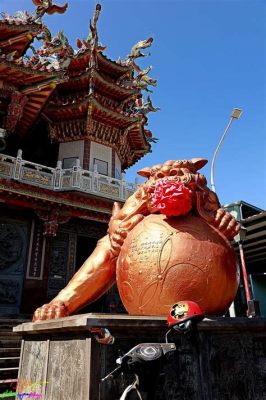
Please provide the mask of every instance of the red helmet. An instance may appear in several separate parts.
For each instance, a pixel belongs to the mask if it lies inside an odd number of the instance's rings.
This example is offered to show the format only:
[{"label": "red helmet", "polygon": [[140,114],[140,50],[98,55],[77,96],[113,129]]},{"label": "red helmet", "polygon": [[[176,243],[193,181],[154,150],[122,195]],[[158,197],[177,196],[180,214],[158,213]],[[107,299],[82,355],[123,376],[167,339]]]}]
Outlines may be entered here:
[{"label": "red helmet", "polygon": [[180,324],[188,320],[195,319],[203,319],[204,316],[202,311],[198,305],[198,304],[192,301],[180,301],[172,306],[170,313],[167,319],[168,324],[169,328],[177,324]]}]

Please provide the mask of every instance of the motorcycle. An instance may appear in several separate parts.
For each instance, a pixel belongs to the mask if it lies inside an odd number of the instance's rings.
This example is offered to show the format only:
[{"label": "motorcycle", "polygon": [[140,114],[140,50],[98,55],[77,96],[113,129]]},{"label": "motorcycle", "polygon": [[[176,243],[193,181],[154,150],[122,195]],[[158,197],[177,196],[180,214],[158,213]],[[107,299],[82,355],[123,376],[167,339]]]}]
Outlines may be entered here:
[{"label": "motorcycle", "polygon": [[139,399],[143,400],[141,392],[145,392],[149,391],[149,398],[153,398],[150,388],[155,386],[154,382],[160,370],[161,364],[166,355],[177,350],[175,342],[168,343],[168,337],[170,333],[176,332],[180,334],[186,334],[194,329],[196,323],[203,319],[204,316],[200,308],[196,303],[189,301],[185,301],[174,304],[167,319],[169,329],[165,335],[165,343],[141,343],[135,346],[124,355],[117,358],[116,363],[118,366],[101,380],[104,382],[109,379],[114,379],[121,374],[132,374],[134,377],[134,382],[127,386],[120,398],[120,400],[126,400],[126,399],[130,392],[135,391]]}]

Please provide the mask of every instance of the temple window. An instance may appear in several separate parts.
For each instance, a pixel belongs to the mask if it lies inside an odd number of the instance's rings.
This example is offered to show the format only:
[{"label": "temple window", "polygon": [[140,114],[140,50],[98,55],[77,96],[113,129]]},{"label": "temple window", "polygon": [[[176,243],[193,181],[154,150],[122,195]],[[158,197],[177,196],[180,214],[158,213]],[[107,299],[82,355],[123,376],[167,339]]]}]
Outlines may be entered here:
[{"label": "temple window", "polygon": [[63,169],[71,169],[75,164],[76,166],[76,160],[78,159],[77,155],[76,157],[72,157],[64,158],[63,161],[62,165]]},{"label": "temple window", "polygon": [[108,146],[99,143],[93,142],[91,142],[90,149],[90,170],[93,171],[94,169],[94,165],[97,165],[97,170],[99,174],[108,176],[112,176],[112,148]]},{"label": "temple window", "polygon": [[94,157],[93,164],[94,165],[98,166],[97,167],[97,171],[99,174],[108,176],[108,163],[105,161],[95,158]]}]

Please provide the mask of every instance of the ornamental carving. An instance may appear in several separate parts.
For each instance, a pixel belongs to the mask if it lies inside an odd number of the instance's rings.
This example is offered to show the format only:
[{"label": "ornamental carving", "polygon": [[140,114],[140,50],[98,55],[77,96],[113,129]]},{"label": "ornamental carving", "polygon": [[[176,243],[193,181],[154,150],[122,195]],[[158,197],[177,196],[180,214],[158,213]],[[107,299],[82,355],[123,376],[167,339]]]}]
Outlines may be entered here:
[{"label": "ornamental carving", "polygon": [[106,183],[100,183],[99,187],[100,185],[99,191],[103,193],[105,193],[112,196],[119,197],[119,188],[117,188]]},{"label": "ornamental carving", "polygon": [[22,255],[23,247],[24,243],[20,232],[16,225],[9,223],[1,223],[0,226],[0,270],[5,270],[17,263],[21,259]]},{"label": "ornamental carving", "polygon": [[52,257],[52,262],[50,265],[50,275],[61,277],[64,277],[66,273],[66,267],[67,255],[66,251],[67,245],[66,243],[66,248],[54,248],[51,255]]},{"label": "ornamental carving", "polygon": [[14,130],[18,122],[21,118],[23,113],[24,106],[25,106],[28,100],[27,96],[22,94],[18,91],[14,91],[12,94],[10,103],[8,107],[7,115],[6,120],[5,127],[8,133],[12,133]]},{"label": "ornamental carving", "polygon": [[0,301],[1,305],[5,304],[9,304],[9,305],[17,303],[18,295],[20,287],[20,285],[18,281],[11,280],[5,279],[1,279],[0,284]]},{"label": "ornamental carving", "polygon": [[86,120],[78,119],[80,120],[75,120],[61,121],[57,123],[49,123],[49,135],[52,141],[59,142],[65,142],[73,140],[82,139],[86,136]]},{"label": "ornamental carving", "polygon": [[56,208],[46,209],[36,208],[35,211],[39,218],[44,222],[43,225],[43,235],[52,237],[56,236],[59,224],[63,224],[69,221],[71,217],[71,213],[70,212],[61,210]]},{"label": "ornamental carving", "polygon": [[54,240],[53,240],[50,253],[49,264],[48,269],[49,267],[48,292],[48,298],[55,295],[65,285],[67,276],[68,258],[69,235],[65,233],[60,232]]},{"label": "ornamental carving", "polygon": [[0,80],[0,96],[10,100],[7,111],[7,115],[5,121],[4,127],[8,133],[12,133],[14,130],[18,122],[21,118],[23,113],[24,108],[28,100],[27,96],[18,91],[16,87],[8,84]]},{"label": "ornamental carving", "polygon": [[10,164],[5,163],[1,163],[0,166],[0,173],[7,176],[11,176],[12,170],[12,166],[8,165]]},{"label": "ornamental carving", "polygon": [[23,169],[23,173],[22,174],[21,179],[29,181],[29,182],[38,183],[45,186],[51,187],[52,179],[52,177],[47,174],[41,173],[35,172],[37,171],[32,171],[25,169]]}]

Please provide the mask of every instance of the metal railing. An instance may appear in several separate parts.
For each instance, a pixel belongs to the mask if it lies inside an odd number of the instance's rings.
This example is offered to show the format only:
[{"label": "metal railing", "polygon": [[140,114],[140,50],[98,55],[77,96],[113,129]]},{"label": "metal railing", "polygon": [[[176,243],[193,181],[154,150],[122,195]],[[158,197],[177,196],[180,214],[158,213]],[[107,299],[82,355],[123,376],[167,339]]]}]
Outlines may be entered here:
[{"label": "metal railing", "polygon": [[23,183],[48,189],[56,191],[76,191],[93,194],[98,196],[120,201],[124,201],[137,189],[138,185],[137,179],[135,184],[131,184],[126,181],[122,173],[122,179],[115,179],[115,178],[99,174],[95,164],[93,171],[84,170],[80,165],[80,160],[76,159],[76,163],[71,169],[62,169],[62,161],[58,161],[56,168],[52,168],[28,161],[22,159],[22,151],[19,150],[16,157],[0,154],[0,177],[7,179],[12,179]]}]

